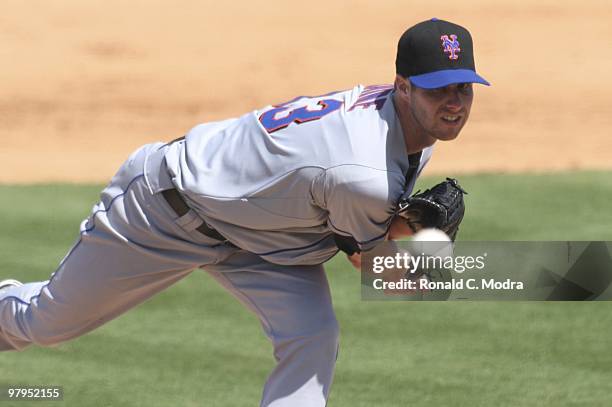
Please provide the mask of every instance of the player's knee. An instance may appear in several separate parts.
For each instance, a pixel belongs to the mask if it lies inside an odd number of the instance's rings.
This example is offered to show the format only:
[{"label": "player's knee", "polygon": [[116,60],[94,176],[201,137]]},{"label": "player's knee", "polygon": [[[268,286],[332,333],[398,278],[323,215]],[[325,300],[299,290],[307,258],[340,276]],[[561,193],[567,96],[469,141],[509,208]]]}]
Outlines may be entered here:
[{"label": "player's knee", "polygon": [[340,329],[337,320],[334,318],[326,321],[318,325],[316,329],[305,335],[305,338],[316,347],[320,349],[327,348],[331,350],[335,350],[339,341]]},{"label": "player's knee", "polygon": [[325,325],[323,330],[322,331],[323,335],[330,340],[337,342],[339,338],[340,332],[339,324],[338,323],[336,319],[334,317],[334,319],[330,321]]},{"label": "player's knee", "polygon": [[326,358],[331,359],[337,359],[337,354],[339,346],[339,342],[340,332],[339,326],[337,322],[329,325],[322,331],[318,341],[316,344],[316,349],[326,356]]},{"label": "player's knee", "polygon": [[325,364],[331,363],[333,364],[337,357],[337,352],[339,345],[339,330],[337,322],[336,324],[329,323],[315,331],[305,332],[289,337],[275,338],[274,345],[274,355],[276,360],[292,359],[317,363],[322,362]]},{"label": "player's knee", "polygon": [[320,348],[328,346],[334,349],[338,344],[340,328],[336,319],[333,317],[331,318],[318,320],[315,324],[312,323],[307,326],[301,326],[297,329],[286,330],[281,334],[277,334],[272,337],[275,347],[280,348],[309,347]]}]

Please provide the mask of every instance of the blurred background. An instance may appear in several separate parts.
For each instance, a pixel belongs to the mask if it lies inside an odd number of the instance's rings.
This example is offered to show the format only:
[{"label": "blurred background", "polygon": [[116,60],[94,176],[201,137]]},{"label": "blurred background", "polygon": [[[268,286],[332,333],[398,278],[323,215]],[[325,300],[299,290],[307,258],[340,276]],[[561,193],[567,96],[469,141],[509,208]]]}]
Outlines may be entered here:
[{"label": "blurred background", "polygon": [[500,171],[539,171],[611,168],[612,106],[612,54],[608,45],[612,36],[612,8],[608,0],[566,1],[503,1],[465,0],[460,2],[372,1],[249,1],[87,0],[3,0],[0,18],[0,139],[0,159],[4,163],[0,182],[79,181],[106,181],[132,150],[145,142],[174,139],[201,122],[234,117],[268,104],[279,103],[299,95],[313,95],[354,86],[393,82],[396,42],[406,27],[435,16],[467,26],[474,36],[477,70],[494,85],[489,88],[478,85],[471,119],[458,141],[438,145],[429,173]]}]

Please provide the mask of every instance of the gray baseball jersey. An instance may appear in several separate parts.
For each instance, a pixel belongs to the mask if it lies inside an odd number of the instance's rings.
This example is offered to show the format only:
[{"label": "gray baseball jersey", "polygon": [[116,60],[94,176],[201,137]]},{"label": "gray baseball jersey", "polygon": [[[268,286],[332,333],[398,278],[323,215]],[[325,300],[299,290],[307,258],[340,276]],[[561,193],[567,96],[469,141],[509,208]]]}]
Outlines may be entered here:
[{"label": "gray baseball jersey", "polygon": [[[166,154],[166,161],[174,183],[194,210],[223,235],[239,247],[276,264],[316,264],[324,262],[338,252],[331,232],[353,237],[363,250],[367,250],[384,238],[400,197],[411,190],[416,176],[411,180],[405,179],[409,166],[403,135],[392,99],[393,88],[389,85],[356,88],[314,97],[298,97],[288,102],[254,111],[235,119],[198,125],[186,135],[184,142],[173,144]],[[426,149],[422,155],[417,175],[429,159],[432,149]]]}]

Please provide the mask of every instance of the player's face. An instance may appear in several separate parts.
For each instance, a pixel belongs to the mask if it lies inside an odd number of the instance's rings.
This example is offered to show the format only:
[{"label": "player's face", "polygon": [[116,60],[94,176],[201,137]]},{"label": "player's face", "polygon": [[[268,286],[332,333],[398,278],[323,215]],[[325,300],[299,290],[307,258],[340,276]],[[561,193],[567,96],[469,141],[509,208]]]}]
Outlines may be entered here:
[{"label": "player's face", "polygon": [[473,99],[472,83],[453,84],[442,88],[430,89],[419,88],[411,84],[407,79],[397,76],[396,81],[396,88],[399,89],[397,96],[399,107],[405,122],[408,128],[404,130],[412,132],[414,136],[422,138],[422,142],[428,145],[438,140],[451,140],[456,138],[468,119]]},{"label": "player's face", "polygon": [[427,134],[431,137],[438,140],[451,140],[456,138],[468,119],[473,99],[473,91],[471,83],[462,83],[447,86],[442,88],[430,89],[425,89],[411,86],[410,93],[410,112],[419,127]]}]

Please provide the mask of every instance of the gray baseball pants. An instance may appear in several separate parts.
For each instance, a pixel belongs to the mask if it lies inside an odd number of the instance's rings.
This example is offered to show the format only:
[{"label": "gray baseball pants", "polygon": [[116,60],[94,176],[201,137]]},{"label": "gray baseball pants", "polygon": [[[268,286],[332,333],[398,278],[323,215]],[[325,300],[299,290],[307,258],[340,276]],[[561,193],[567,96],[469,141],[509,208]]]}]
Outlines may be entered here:
[{"label": "gray baseball pants", "polygon": [[190,274],[194,269],[202,268],[259,318],[264,331],[272,343],[277,364],[268,379],[263,392],[261,406],[280,407],[324,406],[330,389],[337,353],[339,329],[333,309],[327,280],[322,266],[282,266],[269,263],[253,254],[219,242],[194,230],[201,222],[192,210],[179,219],[159,192],[171,186],[161,173],[159,163],[161,142],[144,146],[131,155],[101,194],[101,201],[94,207],[91,216],[82,222],[78,240],[48,281],[32,283],[10,289],[0,295],[0,350],[20,350],[31,344],[50,346],[78,337],[113,319]]}]

